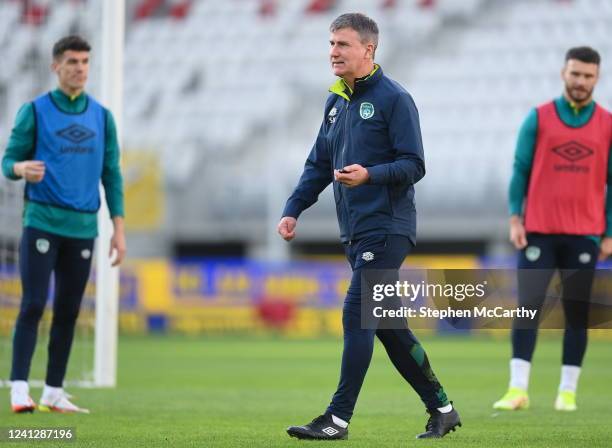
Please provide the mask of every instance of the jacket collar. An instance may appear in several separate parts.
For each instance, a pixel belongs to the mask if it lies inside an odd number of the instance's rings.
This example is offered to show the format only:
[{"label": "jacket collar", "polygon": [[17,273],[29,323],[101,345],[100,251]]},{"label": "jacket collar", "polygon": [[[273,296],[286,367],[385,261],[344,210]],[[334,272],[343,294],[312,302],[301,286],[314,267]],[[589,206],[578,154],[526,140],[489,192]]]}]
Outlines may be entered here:
[{"label": "jacket collar", "polygon": [[596,101],[592,100],[587,104],[580,108],[574,103],[569,101],[564,95],[559,96],[556,101],[558,107],[562,108],[567,111],[569,115],[577,116],[584,113],[591,114],[595,106],[595,102]]},{"label": "jacket collar", "polygon": [[342,78],[338,78],[329,89],[330,92],[340,96],[348,101],[349,101],[356,90],[362,91],[379,81],[383,74],[382,68],[376,63],[371,73],[364,77],[355,80],[355,89],[351,89]]},{"label": "jacket collar", "polygon": [[51,93],[54,97],[54,99],[61,101],[65,101],[70,102],[79,101],[79,102],[84,100],[87,94],[83,91],[77,95],[73,96],[68,95],[58,87],[58,88],[54,89]]}]

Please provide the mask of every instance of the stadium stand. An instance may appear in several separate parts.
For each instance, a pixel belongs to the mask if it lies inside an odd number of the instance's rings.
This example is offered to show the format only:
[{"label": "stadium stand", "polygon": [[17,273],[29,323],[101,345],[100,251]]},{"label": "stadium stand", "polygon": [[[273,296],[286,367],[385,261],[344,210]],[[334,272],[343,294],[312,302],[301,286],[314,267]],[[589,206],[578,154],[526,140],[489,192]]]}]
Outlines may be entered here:
[{"label": "stadium stand", "polygon": [[602,76],[595,98],[608,108],[612,101],[612,79],[609,73],[610,41],[605,31],[612,18],[612,3],[603,1],[578,0],[573,2],[496,2],[496,8],[485,9],[466,30],[447,29],[440,38],[444,44],[419,56],[419,65],[412,70],[399,70],[409,75],[404,79],[419,104],[427,150],[429,174],[419,186],[421,198],[435,199],[430,202],[421,199],[420,206],[432,215],[444,209],[459,217],[462,213],[493,213],[503,210],[493,204],[504,206],[507,183],[510,173],[517,129],[531,107],[561,94],[562,86],[558,75],[567,48],[578,45],[592,45],[603,54]]},{"label": "stadium stand", "polygon": [[[152,151],[159,155],[168,186],[168,216],[181,216],[180,220],[168,219],[164,233],[169,238],[261,240],[267,226],[266,210],[279,210],[299,172],[321,119],[321,106],[332,78],[327,61],[327,27],[339,12],[358,9],[375,17],[383,31],[377,58],[385,70],[410,90],[420,108],[429,174],[417,187],[418,206],[422,216],[421,235],[425,238],[502,238],[505,234],[505,191],[510,169],[516,130],[531,106],[560,93],[558,74],[565,48],[578,44],[591,44],[604,54],[604,75],[596,97],[607,107],[612,100],[612,82],[607,72],[610,43],[605,33],[612,18],[612,3],[605,0],[544,0],[507,2],[496,0],[395,0],[279,1],[269,0],[185,1],[136,0],[129,2],[130,13],[125,54],[125,99],[124,148]],[[53,86],[53,77],[47,73],[49,47],[62,33],[78,31],[76,17],[83,17],[83,2],[66,0],[28,2],[33,7],[45,9],[44,21],[23,21],[23,1],[0,2],[0,50],[7,60],[0,74],[0,144],[4,144],[18,105],[39,91]],[[303,219],[302,237],[333,240],[337,233],[331,200],[327,199]],[[95,16],[87,22],[94,28]]]}]

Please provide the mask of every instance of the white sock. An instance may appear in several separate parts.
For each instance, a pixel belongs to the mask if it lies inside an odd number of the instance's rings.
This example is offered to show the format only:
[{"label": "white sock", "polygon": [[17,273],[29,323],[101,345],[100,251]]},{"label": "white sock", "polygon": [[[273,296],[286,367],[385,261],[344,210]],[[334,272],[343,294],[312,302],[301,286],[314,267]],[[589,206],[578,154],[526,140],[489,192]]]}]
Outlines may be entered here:
[{"label": "white sock", "polygon": [[18,380],[16,381],[11,381],[11,394],[25,394],[25,395],[29,394],[29,386],[27,382],[28,381]]},{"label": "white sock", "polygon": [[348,422],[344,421],[345,420],[339,418],[332,414],[332,420],[334,424],[342,428],[347,428],[348,426]]},{"label": "white sock", "polygon": [[563,365],[561,369],[561,379],[559,387],[559,392],[564,391],[570,391],[575,393],[577,389],[577,385],[578,381],[581,371],[581,367],[569,365]]},{"label": "white sock", "polygon": [[63,392],[63,388],[59,387],[52,387],[45,384],[43,389],[41,401],[52,402],[56,400]]},{"label": "white sock", "polygon": [[441,413],[448,413],[452,411],[452,408],[453,410],[452,404],[449,403],[449,404],[443,407],[436,409]]},{"label": "white sock", "polygon": [[509,386],[518,388],[527,391],[528,389],[530,371],[531,363],[525,360],[518,358],[512,358],[510,361],[510,382]]}]

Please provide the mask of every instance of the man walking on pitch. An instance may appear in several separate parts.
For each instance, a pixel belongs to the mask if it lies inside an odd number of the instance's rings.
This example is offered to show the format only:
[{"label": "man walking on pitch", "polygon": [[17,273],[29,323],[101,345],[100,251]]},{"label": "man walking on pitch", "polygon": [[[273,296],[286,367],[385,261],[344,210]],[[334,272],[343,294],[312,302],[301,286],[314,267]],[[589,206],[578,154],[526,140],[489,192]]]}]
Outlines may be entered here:
[{"label": "man walking on pitch", "polygon": [[54,273],[55,289],[45,385],[38,408],[43,411],[70,412],[88,412],[72,403],[62,388],[81,302],[90,271],[94,240],[97,235],[97,211],[100,207],[99,184],[102,180],[114,228],[109,257],[114,254],[113,266],[119,265],[125,255],[126,247],[123,224],[123,196],[116,129],[112,114],[84,91],[88,76],[90,44],[78,36],[68,36],[54,44],[52,68],[58,78],[59,87],[22,106],[18,113],[2,163],[3,175],[12,180],[25,179],[24,227],[20,248],[20,268],[23,296],[14,334],[11,379],[11,405],[14,412],[33,412],[36,406],[29,394],[28,379],[31,361],[36,343],[38,325],[47,301],[51,273]]},{"label": "man walking on pitch", "polygon": [[[554,407],[560,411],[576,411],[576,389],[587,344],[589,300],[597,259],[603,260],[612,254],[612,162],[610,155],[612,140],[612,115],[593,101],[592,95],[599,76],[600,55],[588,46],[568,50],[562,74],[565,90],[562,96],[531,111],[520,130],[509,193],[510,211],[510,240],[520,252],[518,264],[518,305],[541,310],[550,280],[555,269],[560,269],[563,287],[562,300],[565,316],[561,378]],[[508,392],[492,406],[496,409],[511,410],[529,408],[528,387],[532,356],[535,348],[537,328],[525,328],[522,321],[514,321],[512,335],[512,358],[510,362],[510,383]]]},{"label": "man walking on pitch", "polygon": [[400,329],[366,329],[361,327],[361,276],[363,271],[377,269],[398,270],[415,242],[416,234],[416,216],[413,185],[425,175],[422,144],[417,109],[410,95],[397,83],[384,75],[380,66],[374,63],[374,55],[378,42],[378,28],[375,22],[362,14],[343,14],[330,25],[330,60],[333,72],[339,78],[331,88],[325,107],[323,122],[296,189],[288,200],[277,230],[287,242],[295,237],[297,219],[302,212],[316,202],[320,194],[332,181],[342,242],[353,273],[343,308],[344,347],[339,385],[326,412],[307,425],[290,427],[287,431],[290,436],[302,439],[343,439],[348,437],[348,426],[371,359],[375,334],[381,340],[393,364],[419,395],[430,414],[425,431],[417,438],[439,438],[462,424],[432,370],[424,350],[407,326]]}]

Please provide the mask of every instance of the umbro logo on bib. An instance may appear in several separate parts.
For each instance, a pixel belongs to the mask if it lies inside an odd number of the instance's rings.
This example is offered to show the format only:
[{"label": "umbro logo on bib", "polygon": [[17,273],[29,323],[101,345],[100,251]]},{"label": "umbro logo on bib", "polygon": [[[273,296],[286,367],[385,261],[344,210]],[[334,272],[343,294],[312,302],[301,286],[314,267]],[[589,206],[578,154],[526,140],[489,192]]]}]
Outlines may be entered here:
[{"label": "umbro logo on bib", "polygon": [[575,141],[570,141],[560,146],[553,148],[553,152],[568,161],[573,163],[588,157],[594,154],[593,150]]},{"label": "umbro logo on bib", "polygon": [[95,132],[81,125],[77,124],[74,124],[66,128],[58,131],[57,130],[56,134],[61,137],[75,144],[77,144],[89,139],[95,136]]}]

